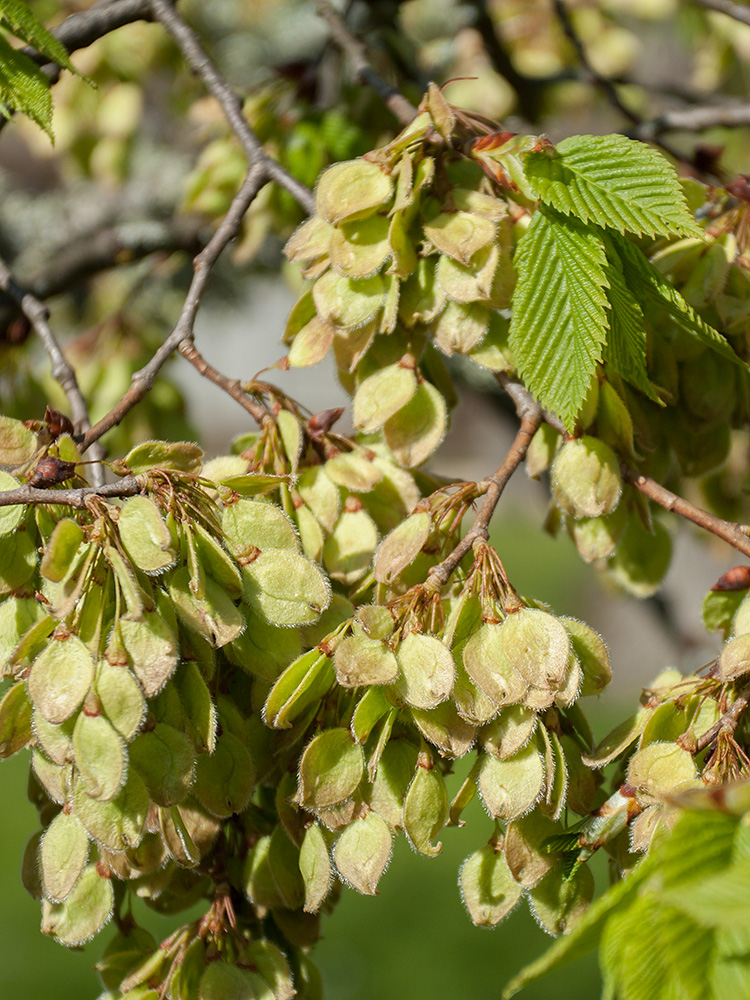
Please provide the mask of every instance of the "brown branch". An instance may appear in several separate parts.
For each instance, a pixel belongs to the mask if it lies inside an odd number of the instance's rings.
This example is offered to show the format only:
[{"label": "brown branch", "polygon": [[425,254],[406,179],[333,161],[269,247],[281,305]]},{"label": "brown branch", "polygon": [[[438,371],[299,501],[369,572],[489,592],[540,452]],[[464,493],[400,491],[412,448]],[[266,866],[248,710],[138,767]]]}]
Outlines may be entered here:
[{"label": "brown branch", "polygon": [[570,78],[571,74],[560,73],[544,77],[531,77],[521,73],[516,67],[502,43],[498,25],[493,21],[488,9],[487,0],[470,0],[470,4],[476,11],[474,26],[481,36],[485,50],[495,70],[511,87],[515,93],[519,114],[530,123],[534,124],[539,120],[544,92],[553,83],[558,83],[562,79]]},{"label": "brown branch", "polygon": [[458,543],[448,557],[430,570],[427,582],[428,586],[438,591],[444,586],[465,555],[470,551],[476,541],[487,540],[489,533],[489,524],[503,491],[513,474],[524,459],[532,438],[543,419],[541,408],[528,393],[528,398],[524,398],[518,405],[518,415],[522,421],[509,451],[495,473],[487,479],[477,484],[484,498],[472,526]]},{"label": "brown branch", "polygon": [[149,219],[120,223],[83,236],[67,244],[64,249],[58,248],[51,259],[24,283],[36,298],[46,299],[70,290],[94,275],[126,263],[131,264],[155,253],[182,251],[195,255],[202,249],[201,232],[206,229],[206,221],[195,216],[164,221]]},{"label": "brown branch", "polygon": [[612,81],[598,73],[591,63],[585,48],[573,24],[564,0],[553,0],[554,9],[562,29],[575,51],[578,59],[587,75],[588,81],[602,93],[613,107],[634,124],[638,125],[641,121],[640,117],[624,104],[620,98],[616,88]]},{"label": "brown branch", "polygon": [[732,104],[724,105],[709,104],[667,111],[652,119],[642,121],[627,133],[631,136],[646,141],[652,141],[663,132],[680,130],[696,132],[716,127],[733,128],[750,125],[750,104]]},{"label": "brown branch", "polygon": [[[623,463],[623,478],[650,499],[667,510],[676,513],[727,542],[739,551],[750,557],[750,527],[727,521],[693,504],[664,487],[653,479],[644,475]],[[512,398],[520,417],[522,412],[519,407],[531,408],[536,404],[532,395],[522,383],[503,374],[499,374],[495,377]],[[567,433],[565,428],[556,416],[546,411],[541,411],[543,420],[562,433]]]},{"label": "brown branch", "polygon": [[76,489],[40,489],[25,485],[10,491],[0,492],[0,507],[22,504],[50,504],[68,506],[83,510],[87,505],[87,500],[93,497],[111,498],[132,496],[140,492],[147,485],[148,475],[127,476],[114,483]]},{"label": "brown branch", "polygon": [[750,557],[750,540],[747,527],[735,522],[728,522],[693,504],[667,489],[650,477],[644,475],[625,465],[624,470],[624,478],[642,493],[668,511],[672,511],[689,520],[727,542],[739,551]]},{"label": "brown branch", "polygon": [[206,247],[194,258],[194,274],[177,323],[168,337],[146,365],[134,374],[129,388],[117,405],[86,433],[82,446],[84,450],[122,420],[127,413],[149,392],[161,367],[175,350],[184,350],[193,340],[195,320],[211,270],[227,244],[236,236],[246,211],[266,181],[273,180],[283,187],[311,214],[315,209],[315,200],[311,191],[295,179],[278,163],[269,156],[244,117],[241,101],[218,71],[203,48],[197,35],[186,23],[168,0],[149,0],[153,15],[174,40],[190,70],[201,79],[207,89],[220,105],[231,129],[241,144],[248,163],[248,172],[226,215]]},{"label": "brown branch", "polygon": [[740,717],[750,703],[750,684],[740,691],[732,705],[718,721],[697,740],[694,753],[698,753],[714,742],[722,732],[733,733],[737,727]]},{"label": "brown branch", "polygon": [[745,24],[750,25],[750,8],[742,4],[736,3],[731,0],[692,0],[692,2],[709,10],[716,11]]},{"label": "brown branch", "polygon": [[120,423],[124,417],[151,389],[159,371],[171,354],[192,340],[195,321],[210,273],[222,251],[236,235],[246,211],[267,179],[265,164],[262,160],[250,169],[240,190],[234,198],[226,215],[206,247],[194,259],[194,274],[179,317],[171,333],[146,365],[134,374],[128,390],[116,406],[96,423],[85,435],[81,447],[83,452],[110,429]]},{"label": "brown branch", "polygon": [[249,168],[262,165],[264,175],[286,189],[310,215],[315,211],[315,200],[312,192],[269,156],[244,117],[241,101],[218,71],[203,48],[197,35],[188,25],[168,0],[149,0],[154,19],[159,21],[175,42],[190,70],[202,81],[206,88],[221,106],[228,124],[241,144],[246,156]]},{"label": "brown branch", "polygon": [[362,41],[354,36],[347,26],[343,18],[327,0],[315,0],[316,11],[326,22],[336,45],[345,53],[350,62],[356,78],[360,82],[369,86],[376,92],[396,118],[403,125],[407,125],[417,116],[417,110],[399,90],[382,79],[373,69],[366,47]]},{"label": "brown branch", "polygon": [[270,418],[270,414],[264,406],[245,392],[240,381],[226,377],[206,361],[190,340],[180,344],[179,351],[201,375],[222,389],[250,414],[258,424],[262,426],[264,422]]},{"label": "brown branch", "polygon": [[[87,405],[79,386],[73,369],[65,357],[58,341],[49,323],[47,308],[39,299],[18,285],[10,269],[4,261],[0,258],[0,289],[4,292],[16,303],[39,337],[51,361],[52,374],[62,388],[68,400],[75,434],[80,435],[89,430],[90,422]],[[103,471],[100,462],[103,455],[99,448],[95,453],[91,473],[95,485],[99,487],[104,482]]]}]

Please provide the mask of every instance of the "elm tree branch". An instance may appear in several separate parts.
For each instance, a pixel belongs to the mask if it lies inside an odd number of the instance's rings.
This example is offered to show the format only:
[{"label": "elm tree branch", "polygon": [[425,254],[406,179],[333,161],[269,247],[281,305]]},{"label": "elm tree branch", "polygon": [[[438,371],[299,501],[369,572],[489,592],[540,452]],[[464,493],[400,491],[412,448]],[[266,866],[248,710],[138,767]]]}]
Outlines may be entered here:
[{"label": "elm tree branch", "polygon": [[136,372],[126,393],[112,410],[98,421],[85,435],[81,446],[84,451],[110,429],[120,423],[126,414],[147,395],[163,365],[173,352],[193,340],[195,321],[212,268],[229,242],[236,236],[245,213],[261,188],[268,181],[265,159],[261,159],[251,167],[241,188],[233,200],[227,213],[206,247],[193,259],[194,274],[179,317],[172,331],[145,366]]},{"label": "elm tree branch", "polygon": [[640,124],[640,117],[636,114],[622,102],[615,86],[611,81],[597,72],[591,63],[585,48],[573,24],[568,10],[564,0],[553,0],[554,9],[562,30],[574,49],[580,63],[587,75],[589,82],[599,90],[614,108],[635,125]]},{"label": "elm tree branch", "polygon": [[264,406],[245,392],[240,381],[228,378],[207,362],[195,347],[193,342],[189,340],[182,343],[179,348],[180,353],[191,363],[201,375],[222,389],[250,414],[258,424],[262,426],[264,422],[270,418],[270,414]]},{"label": "elm tree branch", "polygon": [[326,22],[336,45],[345,53],[350,62],[356,78],[360,82],[369,86],[376,92],[396,118],[403,126],[407,125],[417,116],[417,110],[398,89],[384,81],[373,69],[366,47],[363,42],[350,31],[343,18],[327,0],[315,0],[316,11]]},{"label": "elm tree branch", "polygon": [[[0,289],[4,292],[16,303],[39,337],[51,361],[52,367],[52,374],[64,391],[69,403],[75,434],[82,434],[90,428],[90,422],[87,405],[78,384],[74,370],[68,362],[50,325],[46,306],[36,297],[18,285],[10,269],[4,261],[0,258]],[[103,470],[99,464],[102,454],[97,450],[91,472],[95,485],[101,485],[103,481]]]},{"label": "elm tree branch", "polygon": [[177,12],[168,0],[150,0],[152,14],[173,39],[191,71],[202,80],[206,88],[219,103],[230,127],[241,144],[248,163],[248,172],[226,215],[208,244],[194,259],[194,274],[178,320],[172,331],[147,364],[134,374],[130,387],[116,406],[90,429],[83,441],[84,450],[122,420],[127,413],[150,391],[161,368],[172,353],[192,343],[196,317],[211,271],[222,251],[237,234],[245,213],[264,184],[271,180],[281,184],[309,214],[315,210],[315,201],[312,193],[269,156],[244,117],[241,101],[218,71],[202,46],[198,37]]},{"label": "elm tree branch", "polygon": [[750,125],[750,105],[734,103],[725,105],[709,104],[667,111],[650,120],[643,120],[627,132],[630,136],[646,141],[652,141],[661,134],[668,131],[690,131],[697,132],[716,127],[732,128]]},{"label": "elm tree branch", "polygon": [[737,21],[750,25],[750,7],[743,4],[736,3],[731,0],[692,0],[692,2],[707,9],[721,13]]},{"label": "elm tree branch", "polygon": [[21,504],[51,504],[68,506],[83,510],[87,505],[87,500],[93,497],[108,498],[134,496],[147,486],[148,475],[139,476],[126,476],[114,483],[76,489],[40,489],[25,485],[10,491],[0,492],[0,507]]},{"label": "elm tree branch", "polygon": [[241,100],[223,78],[202,46],[198,37],[168,0],[149,0],[154,19],[159,21],[175,42],[189,68],[203,83],[208,91],[219,103],[230,127],[242,146],[250,168],[261,164],[266,177],[286,189],[310,215],[315,211],[315,201],[312,192],[288,173],[283,166],[269,156],[244,117]]},{"label": "elm tree branch", "polygon": [[[675,513],[722,539],[744,554],[750,557],[750,527],[727,521],[695,505],[664,487],[655,480],[622,463],[623,478],[650,499],[667,510]],[[497,379],[512,399],[520,416],[523,411],[520,407],[530,407],[537,405],[531,393],[522,383],[503,374],[498,374]],[[562,433],[567,433],[565,428],[555,415],[541,410],[543,421]]]},{"label": "elm tree branch", "polygon": [[477,485],[485,496],[473,524],[446,559],[431,569],[428,576],[427,585],[437,591],[444,586],[463,558],[478,540],[487,540],[489,532],[489,524],[502,494],[511,477],[524,459],[533,435],[543,420],[542,409],[529,393],[517,403],[517,412],[521,421],[519,429],[509,451],[494,474]]},{"label": "elm tree branch", "polygon": [[729,522],[693,504],[669,490],[650,477],[644,475],[625,465],[624,478],[643,494],[667,510],[672,511],[689,520],[727,542],[739,551],[750,557],[750,539],[748,535],[748,527],[735,522]]},{"label": "elm tree branch", "polygon": [[51,260],[23,283],[36,297],[43,300],[70,290],[92,276],[121,265],[133,263],[153,254],[183,251],[196,255],[202,248],[201,232],[206,229],[205,221],[195,217],[177,218],[169,220],[146,219],[109,226],[70,242],[63,251],[57,250]]},{"label": "elm tree branch", "polygon": [[[554,8],[563,31],[573,47],[590,83],[599,90],[613,107],[637,129],[643,124],[643,119],[629,108],[621,99],[613,81],[597,72],[590,61],[585,48],[575,28],[564,0],[553,0]],[[688,162],[684,156],[658,138],[658,133],[654,133],[650,140],[656,145],[675,159],[682,162]]]},{"label": "elm tree branch", "polygon": [[735,700],[725,714],[698,739],[695,749],[696,754],[715,742],[721,733],[732,734],[737,727],[741,716],[750,703],[750,684],[741,690]]}]

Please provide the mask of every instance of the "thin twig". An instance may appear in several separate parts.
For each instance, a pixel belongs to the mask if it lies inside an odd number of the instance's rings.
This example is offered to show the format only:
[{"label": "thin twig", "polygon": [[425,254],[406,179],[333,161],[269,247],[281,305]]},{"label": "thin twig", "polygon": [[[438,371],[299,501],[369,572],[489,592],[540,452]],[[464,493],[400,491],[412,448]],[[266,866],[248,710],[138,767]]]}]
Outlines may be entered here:
[{"label": "thin twig", "polygon": [[222,389],[250,414],[258,424],[262,426],[264,422],[270,418],[270,414],[264,406],[246,393],[242,387],[242,383],[238,380],[228,378],[207,362],[195,347],[192,341],[187,341],[180,344],[179,351],[201,375]]},{"label": "thin twig", "polygon": [[[16,303],[39,337],[51,361],[53,376],[61,386],[68,400],[75,434],[80,436],[91,427],[87,405],[79,386],[73,369],[65,357],[58,341],[49,323],[47,307],[36,297],[18,285],[8,265],[0,258],[0,289],[4,292]],[[103,456],[101,450],[97,449],[91,469],[91,477],[96,487],[104,482],[104,476],[100,461]]]},{"label": "thin twig", "polygon": [[0,507],[22,504],[50,504],[66,506],[82,509],[87,506],[87,500],[92,497],[112,498],[134,496],[147,486],[148,476],[143,474],[136,476],[126,476],[114,483],[75,489],[40,489],[25,485],[10,491],[0,492]]},{"label": "thin twig", "polygon": [[131,264],[155,253],[187,252],[193,255],[199,253],[204,243],[200,235],[207,227],[205,221],[196,217],[177,218],[168,220],[147,219],[119,223],[82,236],[69,242],[63,250],[57,247],[53,257],[23,283],[31,293],[41,300],[69,291],[92,276],[123,264]]},{"label": "thin twig", "polygon": [[640,124],[641,118],[623,103],[613,83],[607,78],[598,73],[590,62],[585,48],[573,24],[564,0],[553,0],[555,12],[564,33],[573,47],[580,63],[586,72],[590,83],[602,92],[612,106],[631,122],[636,125]]},{"label": "thin twig", "polygon": [[150,391],[160,369],[173,352],[192,340],[195,321],[210,273],[220,254],[237,233],[245,212],[267,179],[265,161],[260,161],[250,169],[240,190],[234,198],[226,215],[206,247],[194,260],[194,274],[179,317],[171,333],[144,367],[134,373],[131,384],[125,394],[114,408],[97,422],[85,435],[81,447],[83,452],[110,429],[120,423],[126,414]]},{"label": "thin twig", "polygon": [[653,479],[640,473],[625,465],[624,478],[643,494],[668,511],[672,511],[689,520],[727,542],[739,551],[750,557],[750,540],[747,527],[735,522],[729,522],[693,504],[669,490]]},{"label": "thin twig", "polygon": [[197,35],[188,25],[168,0],[149,0],[154,18],[159,21],[177,45],[190,70],[201,79],[206,88],[221,106],[228,124],[243,147],[250,168],[261,163],[264,175],[286,189],[310,215],[315,211],[315,200],[312,192],[269,156],[244,117],[241,101],[221,75],[203,48]]},{"label": "thin twig", "polygon": [[[553,0],[554,8],[563,30],[574,49],[582,66],[588,77],[590,83],[599,90],[612,106],[633,125],[635,131],[643,125],[643,119],[622,101],[615,85],[612,80],[598,73],[591,63],[585,48],[572,22],[565,0]],[[658,138],[658,134],[654,133],[650,141],[679,162],[688,163],[688,159],[679,152]]]},{"label": "thin twig", "polygon": [[543,419],[541,407],[530,397],[521,402],[518,411],[521,422],[519,429],[509,451],[495,473],[477,485],[485,496],[472,526],[458,543],[448,557],[430,570],[427,582],[428,586],[437,590],[441,589],[446,583],[463,558],[478,540],[487,540],[489,533],[489,524],[503,491],[513,474],[524,459],[532,438]]},{"label": "thin twig", "polygon": [[722,732],[733,733],[737,727],[740,717],[750,703],[750,685],[747,685],[737,696],[731,706],[719,720],[697,740],[694,753],[698,753],[714,742]]},{"label": "thin twig", "polygon": [[[676,513],[727,542],[745,555],[750,556],[750,527],[727,521],[695,505],[664,487],[653,479],[624,464],[623,465],[623,478],[650,499],[667,510]],[[536,405],[533,397],[526,387],[516,379],[500,374],[496,378],[511,397],[520,416],[522,411],[518,407]],[[546,411],[541,411],[544,422],[565,434],[566,430],[556,416]]]},{"label": "thin twig", "polygon": [[87,406],[79,387],[74,371],[65,358],[56,337],[49,324],[47,307],[36,297],[19,286],[7,264],[0,258],[0,290],[4,291],[19,307],[39,337],[52,363],[52,373],[63,389],[69,401],[75,433],[81,433],[90,427]]},{"label": "thin twig", "polygon": [[[532,395],[519,379],[500,372],[495,374],[496,380],[505,391],[515,406],[517,416],[521,417],[525,412],[532,412],[538,404]],[[549,410],[542,409],[543,422],[548,424],[563,435],[569,434],[561,420]]]},{"label": "thin twig", "polygon": [[724,105],[709,104],[666,111],[650,120],[642,120],[637,126],[627,131],[630,136],[646,141],[652,141],[661,134],[667,131],[690,131],[697,132],[712,128],[734,128],[750,125],[750,104],[732,104]]},{"label": "thin twig", "polygon": [[533,124],[539,120],[544,92],[550,85],[566,78],[566,74],[561,73],[545,77],[531,77],[521,73],[516,67],[502,42],[498,26],[492,18],[488,9],[487,0],[469,0],[476,12],[474,26],[481,36],[484,47],[495,71],[502,76],[515,92],[519,114],[529,122]]},{"label": "thin twig", "polygon": [[316,11],[326,21],[334,41],[347,56],[358,81],[371,87],[380,97],[399,122],[403,125],[407,125],[417,116],[417,110],[399,90],[382,79],[373,68],[364,43],[355,36],[347,26],[343,18],[327,0],[315,0]]},{"label": "thin twig", "polygon": [[202,46],[198,37],[168,0],[150,0],[152,13],[174,40],[191,71],[202,80],[207,89],[219,103],[230,127],[241,144],[248,163],[248,171],[242,186],[217,230],[205,248],[194,260],[194,275],[179,317],[173,330],[147,364],[133,375],[130,387],[116,406],[90,429],[83,441],[84,450],[120,421],[150,390],[161,367],[175,350],[182,350],[192,342],[196,317],[211,270],[227,244],[237,235],[245,212],[267,180],[276,181],[290,193],[307,212],[312,213],[315,208],[314,194],[268,155],[244,117],[241,101],[218,71]]},{"label": "thin twig", "polygon": [[748,25],[750,25],[750,8],[742,4],[736,3],[731,0],[692,0],[692,2],[707,9],[721,13],[733,19]]}]

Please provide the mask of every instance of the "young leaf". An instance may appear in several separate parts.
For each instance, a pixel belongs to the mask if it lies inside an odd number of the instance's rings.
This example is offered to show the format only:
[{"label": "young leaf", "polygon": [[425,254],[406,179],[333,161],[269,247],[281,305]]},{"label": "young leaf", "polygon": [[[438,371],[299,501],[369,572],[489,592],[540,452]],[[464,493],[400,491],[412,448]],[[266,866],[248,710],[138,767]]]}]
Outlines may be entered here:
[{"label": "young leaf", "polygon": [[76,72],[75,68],[70,62],[67,49],[39,20],[30,9],[28,4],[22,0],[0,0],[0,22],[25,42],[50,60],[71,71]]},{"label": "young leaf", "polygon": [[626,283],[621,260],[611,241],[605,238],[607,261],[605,271],[608,288],[610,330],[604,350],[605,360],[626,380],[652,400],[662,405],[660,399],[647,375],[647,338],[643,313],[641,307]]},{"label": "young leaf", "polygon": [[596,366],[600,362],[609,324],[605,252],[598,231],[548,209],[541,209],[535,213],[527,232],[520,243],[514,259],[519,278],[513,296],[510,342],[520,375],[532,393],[571,429],[586,398]]},{"label": "young leaf", "polygon": [[0,113],[9,118],[10,108],[23,112],[37,124],[52,138],[52,103],[49,80],[37,65],[27,56],[20,51],[11,47],[5,38],[0,35]]},{"label": "young leaf", "polygon": [[648,260],[633,243],[617,233],[608,234],[622,262],[625,280],[633,295],[640,303],[661,307],[677,325],[703,344],[739,366],[746,368],[745,364],[734,351],[727,340],[716,330],[708,324],[682,296],[679,292]]},{"label": "young leaf", "polygon": [[530,152],[525,159],[526,175],[540,199],[563,214],[575,216],[583,221],[640,235],[666,235],[691,236],[702,235],[702,231],[690,214],[676,173],[667,160],[651,146],[619,135],[581,135],[570,137],[559,143],[555,151]]}]

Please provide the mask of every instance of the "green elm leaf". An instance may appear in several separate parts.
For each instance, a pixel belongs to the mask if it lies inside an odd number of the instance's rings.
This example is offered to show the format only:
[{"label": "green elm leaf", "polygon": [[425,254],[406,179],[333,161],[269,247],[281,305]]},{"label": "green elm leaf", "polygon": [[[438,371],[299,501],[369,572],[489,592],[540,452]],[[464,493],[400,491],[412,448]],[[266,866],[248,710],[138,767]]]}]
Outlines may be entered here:
[{"label": "green elm leaf", "polygon": [[23,0],[3,0],[0,4],[0,16],[13,33],[50,60],[74,73],[78,73],[70,61],[68,51],[65,47],[44,25],[34,14]]},{"label": "green elm leaf", "polygon": [[571,136],[558,144],[555,150],[544,150],[527,154],[524,163],[526,175],[539,199],[566,215],[575,216],[583,221],[639,235],[702,236],[702,231],[689,213],[679,179],[672,165],[653,147],[620,135],[581,135]]},{"label": "green elm leaf", "polygon": [[696,340],[747,371],[746,363],[737,355],[726,338],[706,322],[700,315],[631,241],[615,232],[609,232],[606,237],[614,246],[621,262],[625,282],[635,298],[641,305],[656,306],[665,311],[670,319]]},{"label": "green elm leaf", "polygon": [[12,48],[4,36],[0,38],[0,98],[3,108],[3,114],[7,117],[11,108],[22,112],[38,125],[52,138],[52,104],[49,79],[33,61],[20,50]]},{"label": "green elm leaf", "polygon": [[535,213],[527,232],[519,243],[514,260],[518,281],[513,294],[513,311],[510,333],[510,343],[520,376],[534,395],[561,418],[571,431],[586,398],[596,366],[600,362],[609,324],[608,313],[606,258],[601,236],[596,229],[542,207]]}]

